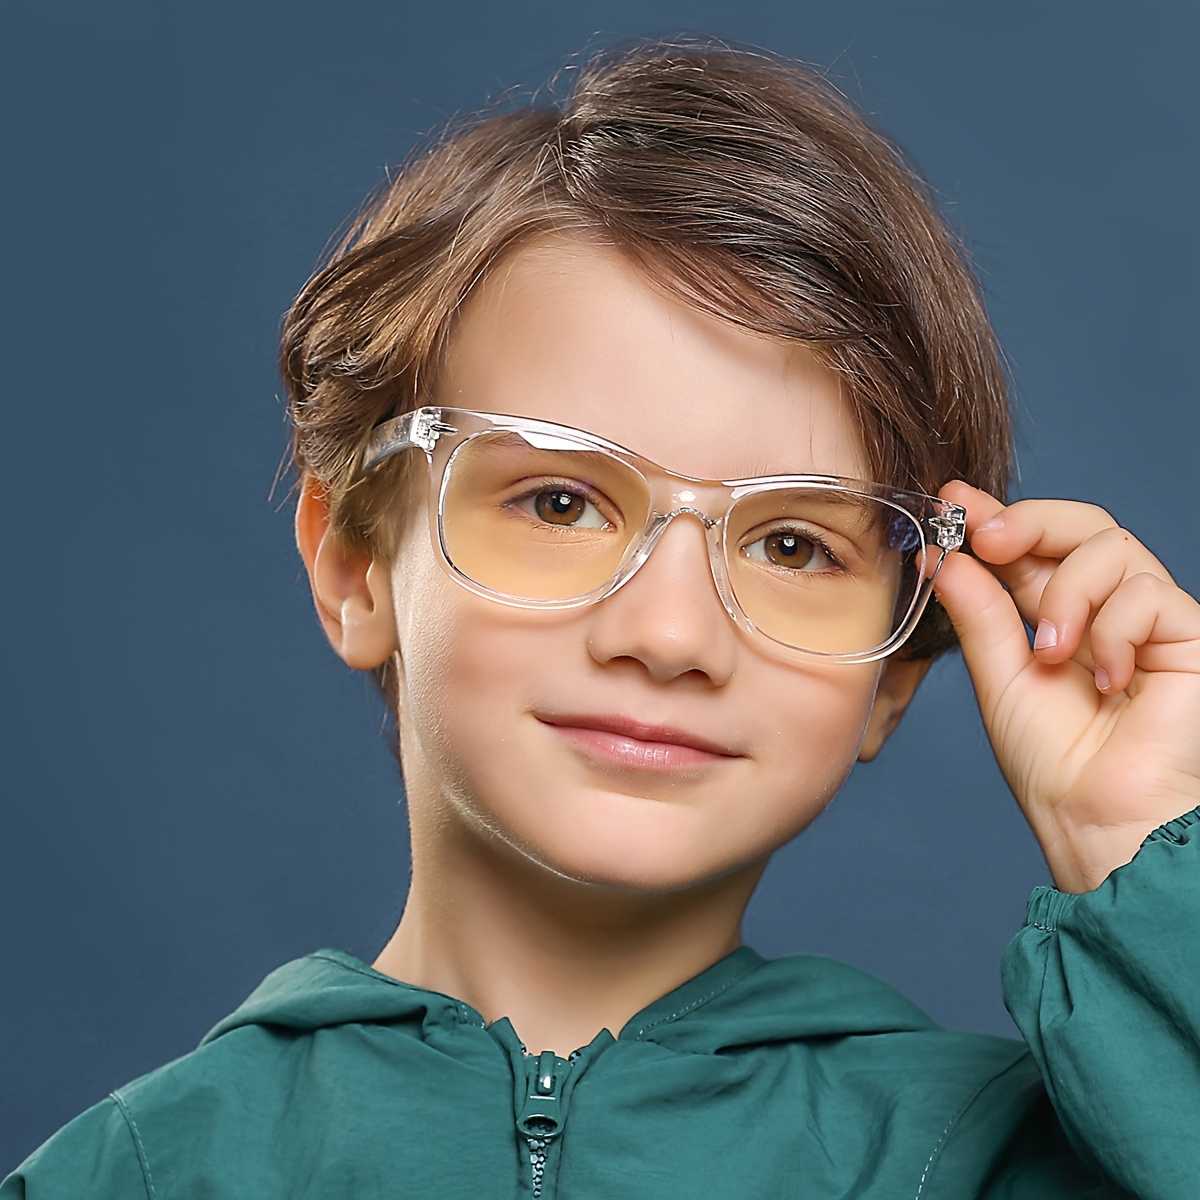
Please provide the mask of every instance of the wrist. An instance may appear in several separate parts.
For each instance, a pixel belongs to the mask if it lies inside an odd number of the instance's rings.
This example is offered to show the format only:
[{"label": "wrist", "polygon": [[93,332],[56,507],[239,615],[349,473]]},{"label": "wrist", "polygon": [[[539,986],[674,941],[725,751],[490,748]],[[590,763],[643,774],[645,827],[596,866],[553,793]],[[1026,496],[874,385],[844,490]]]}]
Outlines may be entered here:
[{"label": "wrist", "polygon": [[1143,845],[1158,832],[1167,837],[1176,824],[1197,820],[1200,809],[1180,816],[1178,807],[1173,807],[1170,812],[1138,817],[1119,824],[1100,825],[1084,820],[1072,820],[1064,814],[1057,814],[1054,839],[1041,839],[1044,853],[1057,890],[1064,893],[1079,894],[1095,890],[1118,868],[1130,863]]}]

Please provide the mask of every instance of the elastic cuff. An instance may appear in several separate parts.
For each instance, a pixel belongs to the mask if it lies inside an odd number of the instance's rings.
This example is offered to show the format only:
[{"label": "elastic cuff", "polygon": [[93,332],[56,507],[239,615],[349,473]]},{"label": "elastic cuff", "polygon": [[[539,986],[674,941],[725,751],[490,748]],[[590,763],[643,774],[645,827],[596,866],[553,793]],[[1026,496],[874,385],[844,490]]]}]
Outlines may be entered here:
[{"label": "elastic cuff", "polygon": [[1034,889],[1028,902],[1025,925],[1048,932],[1056,931],[1060,921],[1078,899],[1078,894],[1062,892],[1051,886],[1041,886]]},{"label": "elastic cuff", "polygon": [[[1080,894],[1061,892],[1053,886],[1042,886],[1034,889],[1028,902],[1025,925],[1048,932],[1055,932],[1064,916],[1074,905]],[[1139,850],[1148,845],[1158,842],[1181,846],[1200,834],[1200,807],[1174,819],[1153,830],[1143,841]]]},{"label": "elastic cuff", "polygon": [[1185,844],[1200,828],[1200,807],[1173,819],[1154,830],[1143,840],[1142,847],[1158,840],[1178,845]]}]

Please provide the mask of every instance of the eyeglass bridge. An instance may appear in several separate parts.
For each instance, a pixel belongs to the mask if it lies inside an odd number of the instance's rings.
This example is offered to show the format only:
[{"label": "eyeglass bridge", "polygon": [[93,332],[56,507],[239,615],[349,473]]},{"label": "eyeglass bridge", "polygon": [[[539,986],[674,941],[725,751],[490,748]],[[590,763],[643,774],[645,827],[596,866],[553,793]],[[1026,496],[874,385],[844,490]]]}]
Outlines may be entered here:
[{"label": "eyeglass bridge", "polygon": [[665,513],[658,515],[658,520],[665,524],[677,516],[685,513],[696,516],[703,524],[706,530],[711,529],[719,522],[705,513],[691,506],[684,506]]}]

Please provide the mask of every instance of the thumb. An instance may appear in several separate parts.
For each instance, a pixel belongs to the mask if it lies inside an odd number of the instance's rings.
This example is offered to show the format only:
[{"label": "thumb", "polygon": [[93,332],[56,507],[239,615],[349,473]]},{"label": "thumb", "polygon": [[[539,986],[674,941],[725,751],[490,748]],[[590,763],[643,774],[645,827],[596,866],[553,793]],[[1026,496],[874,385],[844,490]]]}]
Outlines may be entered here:
[{"label": "thumb", "polygon": [[964,658],[983,711],[989,712],[995,700],[1021,671],[1034,661],[1023,622],[1011,597],[996,578],[978,561],[964,554],[952,553],[946,556],[934,580],[936,594],[956,630]]}]

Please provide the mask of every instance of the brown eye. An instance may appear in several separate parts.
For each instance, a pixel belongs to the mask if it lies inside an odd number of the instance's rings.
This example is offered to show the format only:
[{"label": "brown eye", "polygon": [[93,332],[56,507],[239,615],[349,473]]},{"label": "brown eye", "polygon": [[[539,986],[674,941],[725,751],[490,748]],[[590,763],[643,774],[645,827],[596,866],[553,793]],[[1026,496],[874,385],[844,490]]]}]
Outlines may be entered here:
[{"label": "brown eye", "polygon": [[818,542],[795,531],[784,531],[768,535],[746,546],[742,552],[747,558],[768,563],[774,566],[801,571],[819,570],[838,565],[832,555]]},{"label": "brown eye", "polygon": [[555,524],[576,524],[586,510],[587,502],[583,497],[563,489],[552,489],[539,492],[534,499],[535,512],[541,520]]},{"label": "brown eye", "polygon": [[504,505],[524,513],[535,525],[552,526],[571,531],[611,531],[615,528],[606,518],[601,507],[607,502],[598,496],[592,497],[587,491],[555,482],[545,482],[540,486],[531,488],[522,495],[507,501]]},{"label": "brown eye", "polygon": [[764,547],[767,559],[777,565],[796,567],[803,567],[809,564],[815,549],[813,543],[792,533],[772,535],[766,539]]}]

